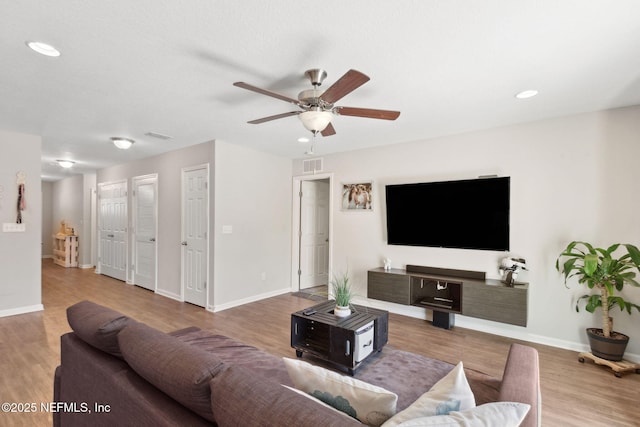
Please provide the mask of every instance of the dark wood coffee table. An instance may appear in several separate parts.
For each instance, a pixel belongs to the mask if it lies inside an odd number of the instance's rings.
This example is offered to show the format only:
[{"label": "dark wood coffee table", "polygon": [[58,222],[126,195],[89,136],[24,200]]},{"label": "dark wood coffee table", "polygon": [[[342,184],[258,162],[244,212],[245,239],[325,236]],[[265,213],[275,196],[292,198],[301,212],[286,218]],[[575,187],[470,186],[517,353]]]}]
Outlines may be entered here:
[{"label": "dark wood coffee table", "polygon": [[[388,311],[380,310],[352,304],[352,314],[346,317],[338,317],[334,315],[335,301],[330,300],[291,314],[291,345],[296,351],[297,358],[306,353],[330,362],[342,368],[346,368],[349,373],[353,374],[363,362],[373,354],[381,350],[388,340]],[[309,310],[313,310],[313,314],[306,314]]]}]

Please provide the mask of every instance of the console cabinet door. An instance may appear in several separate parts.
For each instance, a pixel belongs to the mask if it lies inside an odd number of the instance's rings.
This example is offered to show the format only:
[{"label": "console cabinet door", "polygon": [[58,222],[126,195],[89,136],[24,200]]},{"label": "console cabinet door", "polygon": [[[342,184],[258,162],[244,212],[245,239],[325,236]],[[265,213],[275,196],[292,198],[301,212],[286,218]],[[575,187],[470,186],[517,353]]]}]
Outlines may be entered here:
[{"label": "console cabinet door", "polygon": [[410,276],[406,275],[401,275],[382,272],[368,271],[368,287],[367,294],[368,298],[376,299],[395,303],[407,305],[411,304],[410,297]]},{"label": "console cabinet door", "polygon": [[496,286],[477,284],[469,284],[464,287],[462,310],[462,315],[478,318],[510,324],[521,326],[527,326],[527,290],[502,286]]}]

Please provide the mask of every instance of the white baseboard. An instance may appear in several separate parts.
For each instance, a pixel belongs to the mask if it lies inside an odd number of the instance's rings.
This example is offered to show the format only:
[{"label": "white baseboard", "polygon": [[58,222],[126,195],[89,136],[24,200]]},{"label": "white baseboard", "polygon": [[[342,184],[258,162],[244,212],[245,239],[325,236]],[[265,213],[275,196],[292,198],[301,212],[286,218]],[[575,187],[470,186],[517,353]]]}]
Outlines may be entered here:
[{"label": "white baseboard", "polygon": [[94,267],[94,265],[92,264],[83,264],[79,265],[79,268],[82,269],[89,269]]},{"label": "white baseboard", "polygon": [[184,302],[184,300],[181,295],[159,289],[155,289],[155,293],[162,296],[182,302]]},{"label": "white baseboard", "polygon": [[233,301],[226,303],[218,305],[210,306],[206,309],[213,312],[217,312],[232,308],[249,303],[255,302],[264,299],[292,292],[290,287],[269,292],[238,300]]},{"label": "white baseboard", "polygon": [[14,308],[10,309],[0,310],[0,317],[4,317],[35,312],[44,310],[44,306],[41,304],[37,304],[35,305],[27,306]]},{"label": "white baseboard", "polygon": [[[464,328],[510,338],[578,352],[590,352],[588,344],[562,340],[555,338],[530,333],[523,327],[508,325],[501,326],[495,322],[467,317],[460,315],[456,315],[455,325]],[[432,312],[422,308],[383,302],[371,299],[361,299],[362,302],[371,307],[386,310],[393,313],[421,319],[431,320],[431,316],[424,312]],[[640,354],[625,352],[624,359],[635,363],[640,363]]]}]

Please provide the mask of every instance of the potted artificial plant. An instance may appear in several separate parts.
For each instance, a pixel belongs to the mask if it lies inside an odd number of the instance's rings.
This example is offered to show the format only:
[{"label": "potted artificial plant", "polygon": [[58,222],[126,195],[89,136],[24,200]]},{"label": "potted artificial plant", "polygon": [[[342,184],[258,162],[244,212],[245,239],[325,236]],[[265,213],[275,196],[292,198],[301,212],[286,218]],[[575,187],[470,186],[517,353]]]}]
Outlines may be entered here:
[{"label": "potted artificial plant", "polygon": [[[629,244],[614,244],[606,249],[596,248],[586,242],[572,241],[563,251],[556,262],[556,269],[564,275],[566,287],[568,278],[576,276],[579,282],[595,292],[583,295],[576,301],[576,311],[579,311],[580,304],[584,302],[586,310],[591,313],[595,312],[597,308],[601,308],[602,328],[588,328],[587,332],[592,352],[596,356],[607,360],[618,361],[622,359],[629,337],[621,333],[613,331],[613,321],[609,314],[611,309],[617,308],[630,314],[633,307],[640,312],[640,306],[626,300],[616,293],[621,291],[626,283],[639,288],[640,284],[635,279],[637,269],[640,273],[640,251],[636,246]],[[614,256],[614,252],[623,248],[627,250],[620,256]]]},{"label": "potted artificial plant", "polygon": [[348,273],[345,273],[339,276],[334,276],[333,280],[331,281],[333,297],[336,303],[336,306],[334,310],[334,314],[339,317],[345,317],[350,315],[351,313],[350,305],[353,295],[349,281]]}]

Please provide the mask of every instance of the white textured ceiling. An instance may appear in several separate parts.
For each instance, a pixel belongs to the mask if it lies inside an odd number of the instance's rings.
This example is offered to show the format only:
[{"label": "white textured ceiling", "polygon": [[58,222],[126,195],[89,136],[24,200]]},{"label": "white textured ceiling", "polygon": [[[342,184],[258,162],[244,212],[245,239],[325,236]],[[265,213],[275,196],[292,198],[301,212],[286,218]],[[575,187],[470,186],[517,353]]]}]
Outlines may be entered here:
[{"label": "white textured ceiling", "polygon": [[[51,179],[92,170],[215,139],[294,158],[302,156],[307,147],[295,141],[299,136],[311,136],[295,116],[254,126],[246,121],[293,110],[291,104],[231,86],[238,80],[293,97],[309,86],[303,72],[310,68],[324,68],[329,74],[323,87],[328,87],[351,67],[365,73],[372,79],[337,103],[345,106],[401,110],[396,122],[341,116],[332,121],[338,134],[318,140],[315,151],[320,154],[408,141],[590,111],[640,104],[640,0],[429,0],[399,1],[357,0],[344,1],[271,0],[227,1],[215,0],[0,0],[0,129],[43,135],[43,178]],[[57,58],[42,57],[24,46],[29,39],[54,44],[63,54]],[[112,135],[136,139],[136,144],[128,152],[115,149],[108,141]],[[531,88],[539,90],[541,95],[525,101],[515,100],[514,93]],[[53,160],[66,157],[77,162],[72,172],[62,172]],[[150,130],[175,137],[167,142],[144,136]]]}]

